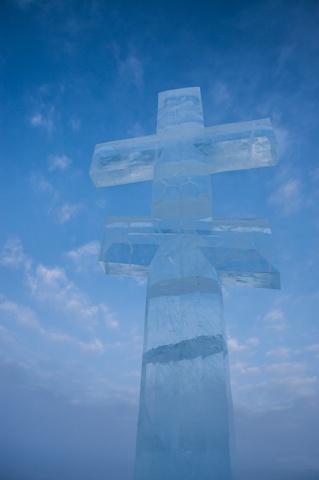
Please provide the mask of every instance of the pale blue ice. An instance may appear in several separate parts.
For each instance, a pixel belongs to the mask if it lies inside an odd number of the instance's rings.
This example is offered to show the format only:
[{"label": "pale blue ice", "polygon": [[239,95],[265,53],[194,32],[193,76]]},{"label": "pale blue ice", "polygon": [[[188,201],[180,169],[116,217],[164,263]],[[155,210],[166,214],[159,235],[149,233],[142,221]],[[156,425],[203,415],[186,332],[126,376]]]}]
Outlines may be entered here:
[{"label": "pale blue ice", "polygon": [[100,261],[107,275],[147,276],[147,289],[144,344],[134,480],[230,480],[232,476],[233,415],[229,380],[227,344],[224,325],[221,284],[244,285],[254,287],[279,288],[280,280],[271,243],[271,233],[267,219],[214,219],[212,213],[212,199],[210,175],[217,172],[268,166],[276,163],[277,144],[269,119],[204,128],[200,89],[195,87],[159,93],[157,131],[155,135],[96,145],[90,174],[97,187],[153,180],[151,216],[130,218],[116,217],[108,219],[101,251]]}]

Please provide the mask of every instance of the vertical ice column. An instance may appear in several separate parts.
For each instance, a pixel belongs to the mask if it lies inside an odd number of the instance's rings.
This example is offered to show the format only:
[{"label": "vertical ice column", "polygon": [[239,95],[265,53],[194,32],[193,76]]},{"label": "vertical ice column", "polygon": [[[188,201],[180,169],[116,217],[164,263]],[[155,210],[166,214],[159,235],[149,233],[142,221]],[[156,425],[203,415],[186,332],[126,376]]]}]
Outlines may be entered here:
[{"label": "vertical ice column", "polygon": [[180,127],[193,130],[197,128],[204,129],[203,114],[200,89],[199,87],[190,87],[182,89],[165,91],[158,94],[158,100],[157,131],[157,134],[164,134],[171,133],[176,128],[180,128]]},{"label": "vertical ice column", "polygon": [[232,409],[229,388],[227,349],[224,334],[222,299],[219,280],[216,272],[195,246],[193,236],[181,235],[163,246],[149,267],[144,347],[134,480],[230,480],[231,474],[230,447],[229,449]]},{"label": "vertical ice column", "polygon": [[188,137],[192,134],[200,132],[204,129],[203,122],[202,106],[199,87],[185,89],[181,92],[169,91],[159,94],[158,107],[157,132],[161,139],[160,148],[156,150],[156,157],[153,181],[152,212],[153,217],[163,219],[168,218],[175,219],[176,226],[180,223],[185,223],[185,218],[200,218],[211,216],[212,212],[211,186],[206,156],[189,141]]},{"label": "vertical ice column", "polygon": [[208,172],[207,158],[197,149],[181,135],[178,141],[175,139],[174,145],[168,144],[166,148],[156,152],[156,163],[154,173],[152,207],[152,216],[161,219],[174,219],[175,226],[181,223],[185,224],[186,218],[199,218],[211,217],[212,213],[212,202],[210,178]]},{"label": "vertical ice column", "polygon": [[[212,475],[219,480],[231,480],[230,443],[230,424],[229,417],[232,413],[229,384],[227,349],[223,323],[222,299],[218,274],[198,248],[198,236],[193,233],[193,220],[212,216],[211,188],[206,157],[187,139],[189,135],[204,129],[199,88],[192,88],[177,92],[165,92],[159,95],[158,120],[157,132],[161,137],[161,148],[156,154],[153,189],[152,210],[153,217],[166,221],[172,226],[172,236],[168,233],[165,241],[161,246],[149,268],[140,400],[135,469],[135,480],[212,480]],[[190,233],[180,233],[185,229]]]}]

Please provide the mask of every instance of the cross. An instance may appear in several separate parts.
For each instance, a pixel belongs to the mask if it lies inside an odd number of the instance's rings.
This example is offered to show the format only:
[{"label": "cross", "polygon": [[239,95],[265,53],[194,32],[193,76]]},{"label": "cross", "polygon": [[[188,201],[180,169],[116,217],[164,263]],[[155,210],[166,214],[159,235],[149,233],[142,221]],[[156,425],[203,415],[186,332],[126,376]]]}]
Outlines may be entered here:
[{"label": "cross", "polygon": [[269,119],[204,128],[200,89],[195,87],[161,92],[158,99],[157,134],[148,136],[100,144],[95,147],[90,174],[97,187],[153,180],[152,209],[150,217],[113,217],[108,220],[99,259],[107,274],[141,276],[147,277],[147,287],[144,341],[134,480],[231,480],[232,422],[232,406],[229,380],[227,343],[223,317],[222,284],[272,288],[280,288],[280,281],[271,244],[271,233],[267,219],[213,219],[210,175],[218,172],[268,166],[276,163],[277,144]]}]

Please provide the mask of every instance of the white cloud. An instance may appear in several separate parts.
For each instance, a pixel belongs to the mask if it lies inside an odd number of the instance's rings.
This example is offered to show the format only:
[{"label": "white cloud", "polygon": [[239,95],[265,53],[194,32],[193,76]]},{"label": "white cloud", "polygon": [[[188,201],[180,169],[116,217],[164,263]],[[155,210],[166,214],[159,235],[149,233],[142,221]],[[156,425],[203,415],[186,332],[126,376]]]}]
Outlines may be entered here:
[{"label": "white cloud", "polygon": [[31,126],[43,128],[45,130],[49,133],[51,133],[53,129],[54,125],[53,118],[54,108],[50,106],[46,112],[42,113],[39,111],[35,112],[30,118],[30,122]]},{"label": "white cloud", "polygon": [[13,339],[12,332],[7,328],[0,324],[0,341],[1,341],[6,344],[11,345],[13,346],[15,343]]},{"label": "white cloud", "polygon": [[84,342],[80,342],[79,345],[80,349],[86,352],[90,352],[103,353],[105,350],[105,348],[103,344],[99,339],[96,338],[90,342],[86,343]]},{"label": "white cloud", "polygon": [[[63,202],[60,194],[46,179],[43,174],[36,172],[31,175],[31,184],[35,192],[43,195],[48,201],[46,211],[56,219],[61,224],[65,223],[76,217],[80,213],[83,208],[83,205],[79,203],[73,204],[69,202]],[[58,157],[56,156],[51,158],[51,162],[49,166],[49,171],[58,170],[56,169],[62,170],[67,169],[71,161],[67,156]]]},{"label": "white cloud", "polygon": [[301,184],[299,180],[295,179],[290,179],[282,185],[270,196],[269,201],[272,204],[279,206],[285,214],[290,214],[298,212],[302,206],[303,200],[301,189]]},{"label": "white cloud", "polygon": [[138,286],[142,286],[142,287],[146,286],[147,282],[147,278],[145,277],[141,277],[135,276],[134,278],[133,276],[133,280]]},{"label": "white cloud", "polygon": [[269,372],[279,377],[270,380],[257,383],[253,382],[242,385],[236,385],[236,389],[233,389],[233,396],[236,404],[246,405],[249,410],[256,412],[264,410],[285,408],[287,405],[291,405],[299,399],[307,397],[310,398],[315,396],[318,382],[317,376],[306,376],[303,370],[297,364],[293,372],[293,368],[290,364],[290,367],[275,368]]},{"label": "white cloud", "polygon": [[58,332],[54,332],[45,332],[46,335],[51,341],[59,343],[68,343],[72,344],[83,352],[92,353],[103,353],[106,349],[101,340],[96,338],[88,342],[83,341],[64,333]]},{"label": "white cloud", "polygon": [[259,367],[250,367],[243,363],[238,362],[231,366],[231,370],[238,371],[243,374],[259,374],[261,370],[260,369]]},{"label": "white cloud", "polygon": [[41,173],[37,172],[38,173],[33,173],[31,176],[31,184],[35,192],[43,194],[46,193],[54,193],[54,189],[52,186]]},{"label": "white cloud", "polygon": [[76,249],[70,251],[66,254],[68,258],[70,258],[74,263],[76,270],[81,271],[89,269],[95,269],[99,268],[98,261],[98,257],[100,250],[100,243],[96,241],[92,241]]},{"label": "white cloud", "polygon": [[246,345],[240,344],[236,338],[229,338],[228,341],[228,347],[230,352],[236,352],[241,351],[246,349]]},{"label": "white cloud", "polygon": [[6,314],[9,318],[13,318],[16,322],[25,327],[33,329],[41,333],[43,330],[36,318],[36,315],[34,311],[28,307],[21,306],[15,302],[9,301],[4,298],[0,300],[0,311],[4,314]]},{"label": "white cloud", "polygon": [[78,215],[78,214],[82,209],[82,205],[80,204],[73,204],[66,202],[60,206],[57,210],[57,214],[58,220],[61,224],[67,222]]},{"label": "white cloud", "polygon": [[115,59],[117,63],[119,75],[124,79],[132,83],[137,87],[141,87],[143,83],[143,75],[144,77],[143,67],[141,62],[137,55],[135,54],[134,49],[130,46],[130,52],[124,59],[120,58],[123,57],[120,52],[120,48],[117,43],[113,43],[113,51]]},{"label": "white cloud", "polygon": [[284,363],[279,363],[270,365],[265,367],[265,371],[278,375],[285,375],[283,376],[291,375],[289,376],[299,374],[305,372],[307,366],[306,363],[305,363],[304,363],[282,362]]},{"label": "white cloud", "polygon": [[252,337],[246,340],[245,344],[240,344],[238,340],[236,338],[232,337],[228,334],[228,347],[230,352],[238,352],[249,349],[251,347],[253,347],[259,345],[259,339],[256,337]]},{"label": "white cloud", "polygon": [[30,268],[31,264],[31,260],[25,253],[21,242],[18,237],[10,237],[7,241],[2,249],[0,256],[0,265],[8,266],[17,268],[21,266],[25,268]]},{"label": "white cloud", "polygon": [[143,81],[143,70],[141,62],[136,55],[131,53],[131,54],[127,56],[125,60],[119,62],[119,72],[123,78],[132,78],[133,82],[138,87],[142,85]]},{"label": "white cloud", "polygon": [[[56,110],[61,103],[61,98],[65,90],[64,85],[53,83],[46,83],[41,85],[30,94],[28,96],[27,100],[32,106],[32,113],[29,117],[29,122],[32,127],[44,130],[50,135],[55,129],[57,120],[61,119],[61,112]],[[52,6],[53,0],[50,2],[45,2],[47,8]],[[35,0],[34,3],[43,3],[43,0]]]},{"label": "white cloud", "polygon": [[291,349],[289,348],[284,347],[280,347],[278,348],[273,350],[267,351],[266,356],[282,357],[286,357],[290,356],[291,352]]},{"label": "white cloud", "polygon": [[[292,375],[284,378],[280,378],[276,384],[284,387],[288,389],[294,389],[298,388],[298,395],[302,396],[303,395],[310,395],[314,393],[314,387],[318,382],[318,378],[315,376],[310,377],[304,376]],[[302,366],[295,365],[295,370],[299,370],[302,371]]]},{"label": "white cloud", "polygon": [[[63,332],[60,332],[47,330],[38,322],[36,312],[30,308],[5,299],[3,296],[0,300],[0,313],[2,313],[2,318],[12,321],[12,320],[23,327],[34,331],[52,342],[59,343],[68,343],[72,345],[83,352],[92,353],[102,353],[105,351],[105,347],[102,342],[102,341],[96,338],[86,342]],[[4,326],[0,325],[0,333],[3,340],[8,341],[12,341],[10,330],[6,329]]]},{"label": "white cloud", "polygon": [[139,122],[135,122],[132,127],[128,130],[128,135],[134,137],[140,137],[146,135],[145,129],[143,127]]},{"label": "white cloud", "polygon": [[75,118],[70,120],[70,125],[73,131],[78,131],[80,129],[81,125],[81,121],[79,119]]},{"label": "white cloud", "polygon": [[319,344],[312,344],[310,346],[309,344],[306,348],[305,347],[306,351],[315,352],[313,353],[319,352]]},{"label": "white cloud", "polygon": [[284,313],[281,309],[277,308],[275,308],[267,313],[263,318],[263,320],[268,326],[274,330],[280,331],[283,330],[287,329],[288,326],[285,317]]},{"label": "white cloud", "polygon": [[71,159],[65,155],[64,154],[60,156],[58,155],[53,155],[49,157],[49,171],[53,171],[58,170],[63,171],[67,169],[68,169],[71,164]]},{"label": "white cloud", "polygon": [[63,343],[64,342],[73,342],[74,340],[74,338],[69,335],[65,333],[50,331],[51,332],[47,332],[47,337],[51,340],[55,342]]},{"label": "white cloud", "polygon": [[275,135],[277,139],[278,142],[278,146],[279,156],[281,156],[288,152],[288,150],[291,146],[291,141],[288,130],[287,130],[282,126],[278,126],[278,124],[276,124],[275,129]]},{"label": "white cloud", "polygon": [[80,319],[89,328],[93,328],[98,325],[103,325],[113,329],[118,327],[118,323],[114,315],[109,310],[106,305],[102,304],[92,305],[86,295],[78,289],[76,285],[68,278],[65,272],[62,268],[48,268],[40,264],[34,273],[28,272],[27,278],[32,294],[38,301],[50,303],[56,310],[66,313],[71,313],[73,318]]},{"label": "white cloud", "polygon": [[221,82],[217,82],[211,89],[211,93],[213,97],[214,102],[218,105],[221,105],[225,107],[229,106],[232,100],[232,98],[228,88],[226,84]]}]

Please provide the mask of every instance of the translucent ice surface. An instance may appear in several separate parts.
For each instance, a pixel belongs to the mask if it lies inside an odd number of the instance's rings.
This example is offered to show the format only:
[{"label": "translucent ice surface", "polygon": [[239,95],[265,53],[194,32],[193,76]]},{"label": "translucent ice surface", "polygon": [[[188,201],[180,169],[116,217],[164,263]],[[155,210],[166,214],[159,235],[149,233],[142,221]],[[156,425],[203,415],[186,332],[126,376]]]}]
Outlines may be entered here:
[{"label": "translucent ice surface", "polygon": [[212,214],[212,199],[210,173],[267,166],[276,163],[277,145],[269,119],[205,128],[203,122],[202,106],[199,88],[187,88],[159,93],[157,128],[155,135],[97,145],[93,157],[90,175],[97,186],[108,186],[149,180],[153,181],[151,216],[130,218],[114,217],[107,222],[99,261],[108,275],[147,276],[147,289],[144,344],[134,480],[231,480],[232,422],[232,406],[229,382],[227,342],[224,325],[221,284],[274,288],[280,288],[280,280],[271,243],[271,232],[266,219],[213,219]]},{"label": "translucent ice surface", "polygon": [[149,267],[154,259],[161,245],[167,244],[169,238],[171,245],[179,239],[183,241],[183,248],[194,246],[202,253],[217,270],[222,283],[230,285],[243,285],[270,288],[280,288],[280,282],[279,273],[276,266],[276,259],[272,244],[271,230],[266,219],[251,219],[221,220],[209,219],[192,221],[183,229],[177,221],[175,226],[172,222],[150,218],[136,218],[112,217],[107,223],[101,250],[100,261],[105,273],[113,275],[143,276],[147,277]]},{"label": "translucent ice surface", "polygon": [[153,180],[155,166],[158,162],[164,152],[165,157],[172,156],[176,149],[192,151],[191,156],[185,155],[176,157],[167,161],[166,170],[160,169],[161,175],[167,178],[173,178],[177,169],[182,170],[186,168],[188,174],[206,175],[224,171],[245,169],[268,166],[277,163],[277,144],[270,120],[266,119],[204,128],[203,123],[201,98],[199,88],[192,88],[170,91],[159,94],[158,126],[156,135],[98,144],[95,149],[90,170],[91,177],[97,187],[107,186]]}]

